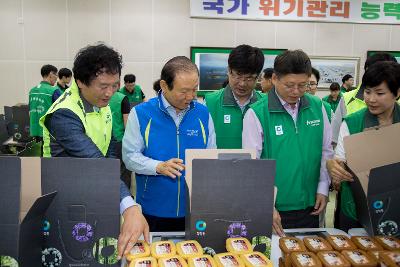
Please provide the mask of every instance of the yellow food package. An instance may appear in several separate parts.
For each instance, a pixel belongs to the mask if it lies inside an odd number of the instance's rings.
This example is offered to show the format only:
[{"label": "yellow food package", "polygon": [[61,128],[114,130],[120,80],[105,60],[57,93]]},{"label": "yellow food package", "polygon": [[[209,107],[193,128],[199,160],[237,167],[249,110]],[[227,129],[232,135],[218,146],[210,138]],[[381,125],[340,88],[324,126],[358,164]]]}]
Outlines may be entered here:
[{"label": "yellow food package", "polygon": [[259,252],[250,252],[252,253],[243,254],[240,256],[244,263],[246,267],[271,267],[273,266],[271,261],[263,254]]},{"label": "yellow food package", "polygon": [[160,258],[158,261],[158,263],[159,267],[186,267],[188,266],[186,262],[182,257],[178,256],[171,256],[173,257],[168,257]]},{"label": "yellow food package", "polygon": [[375,236],[375,240],[386,250],[400,250],[400,240],[394,237],[390,236]]},{"label": "yellow food package", "polygon": [[188,259],[188,263],[189,267],[217,267],[217,266],[213,258],[209,255],[202,255],[200,256],[189,257]]},{"label": "yellow food package", "polygon": [[245,238],[228,238],[226,241],[226,248],[228,252],[239,254],[244,254],[252,252],[253,250],[252,246],[249,241]]},{"label": "yellow food package", "polygon": [[245,267],[243,262],[240,258],[239,255],[232,253],[221,253],[214,255],[214,258],[216,263],[218,267]]},{"label": "yellow food package", "polygon": [[202,247],[197,241],[193,240],[189,240],[187,241],[182,241],[177,243],[176,246],[177,253],[185,259],[195,256],[199,256],[203,255],[203,249]]},{"label": "yellow food package", "polygon": [[129,267],[157,267],[157,262],[155,258],[151,257],[146,257],[142,258],[138,258],[132,259],[134,260],[130,262]]},{"label": "yellow food package", "polygon": [[158,241],[151,244],[151,255],[157,259],[165,257],[171,257],[175,255],[176,255],[176,248],[175,244],[171,241]]},{"label": "yellow food package", "polygon": [[150,256],[150,247],[147,243],[147,242],[141,240],[136,242],[131,250],[126,256],[127,260],[130,261],[131,261],[136,258],[141,258]]}]

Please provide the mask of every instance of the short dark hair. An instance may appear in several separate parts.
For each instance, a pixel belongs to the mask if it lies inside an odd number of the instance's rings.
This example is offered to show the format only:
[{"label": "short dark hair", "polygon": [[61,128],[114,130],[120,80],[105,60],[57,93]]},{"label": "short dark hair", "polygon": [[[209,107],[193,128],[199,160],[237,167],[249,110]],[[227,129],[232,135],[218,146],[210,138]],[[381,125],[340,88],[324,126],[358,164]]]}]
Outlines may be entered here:
[{"label": "short dark hair", "polygon": [[331,82],[330,89],[329,87],[330,91],[338,91],[340,90],[340,86],[339,83],[335,82],[333,82],[332,84]]},{"label": "short dark hair", "polygon": [[310,77],[312,72],[311,61],[307,54],[301,50],[286,50],[281,54],[276,57],[274,63],[274,72],[278,77],[281,76],[291,74],[306,74]]},{"label": "short dark hair", "polygon": [[66,68],[61,68],[58,72],[58,76],[60,79],[64,77],[68,78],[72,76],[72,71],[70,69]]},{"label": "short dark hair", "polygon": [[101,43],[102,44],[89,45],[81,49],[77,54],[74,61],[73,72],[75,79],[80,81],[86,85],[90,85],[91,82],[98,76],[104,73],[111,74],[117,74],[121,75],[122,63],[122,56],[112,48],[105,45]]},{"label": "short dark hair", "polygon": [[378,62],[385,61],[397,62],[396,58],[392,55],[390,53],[384,52],[378,52],[368,57],[364,65],[364,70],[366,71],[369,67]]},{"label": "short dark hair", "polygon": [[320,74],[318,70],[312,67],[312,74],[316,77],[317,81],[318,84],[320,79]]},{"label": "short dark hair", "polygon": [[369,67],[365,73],[362,78],[362,84],[364,88],[373,87],[377,86],[384,82],[386,83],[389,89],[393,95],[397,97],[397,94],[400,87],[400,64],[390,61],[382,61],[374,64]]},{"label": "short dark hair", "polygon": [[41,67],[41,75],[43,78],[48,76],[51,72],[57,73],[57,68],[55,66],[48,64]]},{"label": "short dark hair", "polygon": [[127,83],[135,83],[136,81],[136,76],[133,74],[126,74],[124,77],[124,82]]},{"label": "short dark hair", "polygon": [[267,68],[263,70],[263,76],[265,79],[269,79],[273,76],[272,75],[274,72],[273,68]]},{"label": "short dark hair", "polygon": [[197,66],[188,58],[184,56],[176,56],[168,61],[163,67],[161,72],[161,76],[160,79],[165,81],[169,89],[172,90],[173,88],[173,83],[175,78],[178,73],[183,72],[196,72],[198,75],[199,73]]},{"label": "short dark hair", "polygon": [[342,79],[342,83],[344,83],[348,80],[352,78],[353,78],[353,76],[349,74],[345,74],[347,75],[344,75]]},{"label": "short dark hair", "polygon": [[265,58],[263,52],[259,48],[248,45],[239,45],[230,52],[228,59],[228,66],[231,71],[234,70],[242,74],[256,74],[258,75],[261,71],[263,67]]}]

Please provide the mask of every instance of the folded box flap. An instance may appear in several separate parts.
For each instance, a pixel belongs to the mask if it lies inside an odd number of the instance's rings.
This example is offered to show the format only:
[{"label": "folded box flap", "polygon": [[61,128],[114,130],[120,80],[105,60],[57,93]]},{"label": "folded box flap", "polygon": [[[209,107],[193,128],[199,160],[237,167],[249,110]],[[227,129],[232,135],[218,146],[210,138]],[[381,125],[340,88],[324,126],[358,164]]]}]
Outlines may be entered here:
[{"label": "folded box flap", "polygon": [[350,168],[359,178],[365,192],[369,191],[368,190],[368,174],[371,169],[399,162],[400,156],[400,144],[399,140],[400,132],[400,123],[398,123],[390,126],[366,131],[346,137],[344,139],[344,145],[346,153],[347,164]]}]

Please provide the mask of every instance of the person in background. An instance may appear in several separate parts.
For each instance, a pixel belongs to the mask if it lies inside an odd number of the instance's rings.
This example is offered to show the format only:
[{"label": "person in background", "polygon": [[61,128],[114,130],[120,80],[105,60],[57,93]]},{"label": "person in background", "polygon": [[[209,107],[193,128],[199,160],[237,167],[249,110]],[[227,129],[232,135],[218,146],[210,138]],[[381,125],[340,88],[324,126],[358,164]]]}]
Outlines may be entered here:
[{"label": "person in background", "polygon": [[217,146],[219,149],[228,148],[242,148],[242,137],[243,118],[250,105],[265,96],[263,93],[255,90],[256,81],[262,69],[264,62],[264,56],[261,49],[247,45],[239,45],[230,52],[228,59],[228,85],[224,88],[206,95],[205,100],[207,106],[214,121],[217,141]]},{"label": "person in background", "polygon": [[72,78],[72,72],[70,69],[66,68],[61,68],[58,72],[58,79],[56,87],[60,90],[61,94],[65,92],[66,89],[68,89],[70,83]]},{"label": "person in background", "polygon": [[185,227],[186,204],[185,159],[185,149],[196,149],[215,148],[215,133],[212,119],[206,107],[195,100],[199,82],[199,72],[196,65],[187,57],[179,56],[169,60],[162,69],[159,84],[161,89],[156,97],[136,106],[131,110],[123,139],[122,150],[122,156],[127,168],[136,173],[137,202],[141,205],[143,213],[149,224],[151,231],[184,231]]},{"label": "person in background", "polygon": [[131,186],[131,171],[127,170],[125,165],[122,159],[122,141],[124,134],[129,114],[131,109],[129,101],[127,96],[118,91],[113,94],[110,100],[109,104],[112,114],[112,127],[113,137],[116,141],[115,148],[116,155],[119,160],[120,158],[121,168],[120,166],[121,178],[122,180],[130,190]]},{"label": "person in background", "polygon": [[310,228],[319,227],[319,216],[326,206],[330,182],[325,164],[326,160],[332,158],[333,152],[331,145],[331,128],[325,108],[321,99],[306,93],[310,77],[312,73],[311,62],[307,54],[300,50],[288,50],[275,58],[273,79],[274,89],[268,93],[266,97],[251,106],[244,118],[242,140],[243,138],[243,148],[256,149],[258,159],[276,159],[276,173],[275,184],[277,192],[273,221],[273,229],[280,236],[284,235],[283,228]]},{"label": "person in background", "polygon": [[[95,44],[81,49],[76,56],[73,65],[73,71],[75,80],[65,94],[60,97],[40,119],[40,123],[43,128],[43,137],[44,141],[43,152],[43,157],[66,157],[89,158],[115,158],[114,148],[115,142],[112,137],[112,117],[109,105],[110,98],[119,89],[122,64],[122,56],[111,48],[103,44]],[[140,208],[134,200],[125,184],[121,180],[120,193],[120,211],[124,220],[118,240],[118,258],[130,251],[139,237],[143,234],[146,241],[149,241],[149,232],[148,225],[141,212]]]},{"label": "person in background", "polygon": [[273,68],[267,68],[263,70],[261,74],[261,82],[260,82],[263,94],[264,93],[268,93],[273,87],[272,80]]},{"label": "person in background", "polygon": [[335,152],[335,158],[327,161],[327,166],[334,188],[340,191],[338,197],[338,205],[335,216],[335,227],[347,232],[351,228],[362,228],[358,220],[354,198],[349,184],[353,181],[353,176],[345,170],[344,163],[346,160],[346,153],[343,141],[345,137],[354,134],[378,127],[385,127],[396,123],[400,123],[400,107],[396,100],[400,95],[400,67],[398,63],[387,61],[376,63],[369,67],[363,76],[362,80],[363,90],[363,98],[365,101],[366,107],[347,116],[341,125],[337,146]]},{"label": "person in background", "polygon": [[131,105],[131,107],[141,103],[146,100],[145,96],[140,85],[136,84],[136,76],[133,74],[126,74],[124,77],[124,86],[118,90],[120,92],[128,97],[129,102]]},{"label": "person in background", "polygon": [[43,65],[41,71],[42,81],[36,86],[29,90],[29,106],[30,128],[30,135],[35,138],[37,142],[42,141],[43,131],[42,127],[39,124],[39,120],[47,111],[53,103],[58,97],[57,89],[54,86],[57,80],[57,68],[52,65]]},{"label": "person in background", "polygon": [[315,95],[317,91],[318,84],[320,79],[320,74],[318,70],[314,68],[312,68],[312,73],[309,80],[309,84],[307,92],[312,95]]},{"label": "person in background", "polygon": [[340,99],[341,99],[340,86],[338,83],[334,82],[330,85],[330,93],[329,95],[324,97],[322,100],[330,104],[330,106],[333,112],[335,112],[339,103]]},{"label": "person in background", "polygon": [[354,79],[352,75],[348,74],[346,74],[342,79],[342,87],[341,85],[340,90],[341,94],[343,94],[352,90],[353,88],[354,83]]}]

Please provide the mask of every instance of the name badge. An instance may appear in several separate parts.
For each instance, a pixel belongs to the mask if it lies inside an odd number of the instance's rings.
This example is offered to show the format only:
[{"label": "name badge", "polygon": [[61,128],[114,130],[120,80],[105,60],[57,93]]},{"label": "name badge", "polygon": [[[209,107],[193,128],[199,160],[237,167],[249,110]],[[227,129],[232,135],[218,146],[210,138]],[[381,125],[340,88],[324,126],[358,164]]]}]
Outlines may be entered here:
[{"label": "name badge", "polygon": [[224,123],[226,124],[230,124],[231,122],[231,115],[224,115]]},{"label": "name badge", "polygon": [[277,125],[279,126],[275,126],[275,129],[276,135],[283,135],[283,130],[282,125]]}]

